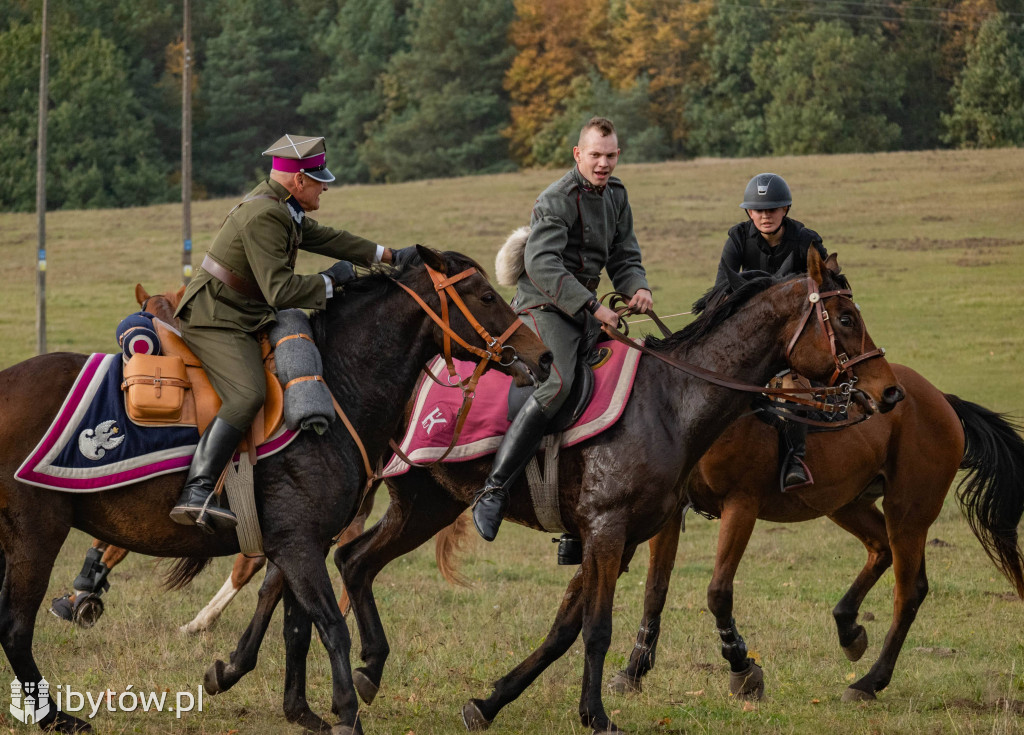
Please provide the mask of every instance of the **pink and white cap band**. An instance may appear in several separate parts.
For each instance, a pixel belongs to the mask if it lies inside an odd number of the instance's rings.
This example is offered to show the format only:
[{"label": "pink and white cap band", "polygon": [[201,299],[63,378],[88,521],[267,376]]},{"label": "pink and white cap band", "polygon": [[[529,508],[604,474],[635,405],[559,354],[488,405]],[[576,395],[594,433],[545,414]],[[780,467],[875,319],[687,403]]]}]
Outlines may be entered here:
[{"label": "pink and white cap band", "polygon": [[321,169],[325,166],[326,160],[326,154],[322,153],[306,158],[299,159],[291,158],[273,157],[272,168],[279,171],[290,173],[302,172],[308,170],[314,170]]}]

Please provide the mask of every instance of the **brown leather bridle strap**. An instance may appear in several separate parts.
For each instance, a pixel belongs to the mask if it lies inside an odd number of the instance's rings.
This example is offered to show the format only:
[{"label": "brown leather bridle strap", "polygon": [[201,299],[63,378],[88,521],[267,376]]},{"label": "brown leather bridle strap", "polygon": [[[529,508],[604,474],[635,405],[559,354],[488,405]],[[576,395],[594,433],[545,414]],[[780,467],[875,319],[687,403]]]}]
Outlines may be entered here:
[{"label": "brown leather bridle strap", "polygon": [[[442,330],[444,334],[443,356],[449,372],[449,376],[459,378],[457,385],[463,390],[463,402],[458,413],[451,442],[442,456],[428,464],[434,464],[446,458],[455,447],[464,425],[475,396],[475,387],[491,361],[505,366],[510,365],[518,359],[515,350],[504,343],[525,323],[518,317],[498,338],[493,338],[472,314],[454,287],[456,283],[477,273],[476,268],[469,268],[449,278],[427,265],[426,269],[432,280],[440,302],[440,317],[435,313],[415,291],[399,281],[395,282],[408,292]],[[462,313],[486,345],[487,349],[481,349],[467,343],[451,328],[448,302],[449,298]],[[451,339],[481,359],[468,380],[461,380],[454,365],[451,352]],[[407,457],[394,441],[390,440],[389,445],[401,459],[411,466],[420,466]],[[427,374],[440,385],[445,385],[427,369]],[[504,361],[505,349],[511,350],[511,356],[508,362]],[[447,387],[455,387],[450,382]]]},{"label": "brown leather bridle strap", "polygon": [[379,464],[376,472],[373,468],[365,448],[355,428],[331,392],[331,398],[336,413],[343,423],[359,449],[367,476],[367,483],[362,492],[361,497],[367,492],[371,485],[377,481],[382,468]]}]

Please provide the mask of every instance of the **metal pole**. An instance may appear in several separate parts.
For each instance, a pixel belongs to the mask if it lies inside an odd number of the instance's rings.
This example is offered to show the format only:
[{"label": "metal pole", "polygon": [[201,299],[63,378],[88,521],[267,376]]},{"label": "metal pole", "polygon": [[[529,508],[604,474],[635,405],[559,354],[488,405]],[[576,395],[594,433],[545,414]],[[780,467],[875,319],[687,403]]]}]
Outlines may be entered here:
[{"label": "metal pole", "polygon": [[183,59],[182,82],[182,113],[181,172],[183,217],[182,226],[183,247],[182,260],[182,273],[183,283],[187,285],[193,275],[192,262],[191,202],[192,195],[191,108],[192,64],[191,43],[190,0],[183,0]]},{"label": "metal pole", "polygon": [[37,148],[37,190],[36,201],[38,225],[37,258],[36,305],[37,354],[44,354],[46,350],[46,299],[45,292],[46,252],[45,248],[46,186],[46,145],[48,102],[48,22],[47,18],[48,0],[42,0],[40,76]]}]

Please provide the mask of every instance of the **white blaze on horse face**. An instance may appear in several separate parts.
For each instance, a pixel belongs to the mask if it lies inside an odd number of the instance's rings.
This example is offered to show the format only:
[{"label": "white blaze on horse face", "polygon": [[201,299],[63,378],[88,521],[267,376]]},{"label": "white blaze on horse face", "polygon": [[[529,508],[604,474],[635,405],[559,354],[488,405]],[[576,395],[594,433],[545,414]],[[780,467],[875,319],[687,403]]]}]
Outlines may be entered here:
[{"label": "white blaze on horse face", "polygon": [[442,416],[440,408],[436,408],[424,418],[421,425],[429,436],[436,424],[445,424],[449,422]]}]

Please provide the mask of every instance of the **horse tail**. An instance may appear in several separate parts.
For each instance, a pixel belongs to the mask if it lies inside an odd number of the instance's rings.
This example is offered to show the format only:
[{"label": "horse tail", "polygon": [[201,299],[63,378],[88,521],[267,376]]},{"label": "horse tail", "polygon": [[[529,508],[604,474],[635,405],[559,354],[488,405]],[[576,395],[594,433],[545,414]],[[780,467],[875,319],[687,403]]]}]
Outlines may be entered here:
[{"label": "horse tail", "polygon": [[1017,595],[1024,599],[1024,557],[1019,542],[1017,529],[1024,512],[1024,439],[1020,436],[1021,424],[1004,414],[997,413],[948,393],[946,398],[962,422],[965,435],[965,449],[960,468],[968,471],[956,488],[956,496],[971,528],[989,557],[1016,589]]},{"label": "horse tail", "polygon": [[460,514],[452,523],[439,531],[435,536],[435,557],[438,568],[443,578],[451,584],[466,587],[470,587],[470,582],[459,570],[461,563],[458,553],[464,549],[467,543],[469,524],[465,514]]},{"label": "horse tail", "polygon": [[210,562],[212,558],[188,557],[175,559],[170,569],[165,576],[163,586],[168,591],[180,590],[187,586]]}]

